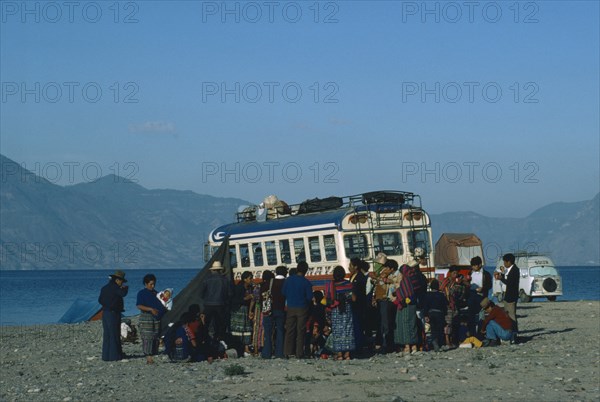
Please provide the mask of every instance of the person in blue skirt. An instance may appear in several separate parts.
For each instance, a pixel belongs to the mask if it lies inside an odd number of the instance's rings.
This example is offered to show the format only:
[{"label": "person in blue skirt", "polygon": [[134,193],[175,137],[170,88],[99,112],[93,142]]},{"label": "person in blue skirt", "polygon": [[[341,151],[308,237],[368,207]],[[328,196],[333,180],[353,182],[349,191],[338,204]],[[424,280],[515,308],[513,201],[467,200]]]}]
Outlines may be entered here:
[{"label": "person in blue skirt", "polygon": [[123,358],[122,346],[120,338],[121,314],[124,310],[124,298],[128,292],[128,287],[123,284],[127,282],[124,271],[117,270],[112,276],[111,274],[109,283],[102,288],[98,300],[102,307],[103,340],[102,349],[102,360],[107,361],[117,361]]}]

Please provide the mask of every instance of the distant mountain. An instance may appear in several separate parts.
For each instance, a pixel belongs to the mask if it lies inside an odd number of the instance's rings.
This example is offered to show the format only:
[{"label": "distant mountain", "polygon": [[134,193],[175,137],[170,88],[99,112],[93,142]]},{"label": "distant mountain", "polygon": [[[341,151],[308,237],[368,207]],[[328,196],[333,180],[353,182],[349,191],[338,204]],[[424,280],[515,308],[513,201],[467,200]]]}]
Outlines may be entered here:
[{"label": "distant mountain", "polygon": [[136,183],[114,175],[105,176],[96,181],[63,187],[52,183],[24,169],[12,160],[0,155],[1,174],[0,199],[0,269],[67,269],[90,268],[175,268],[203,266],[202,251],[209,232],[218,225],[231,222],[238,206],[249,202],[233,198],[219,198],[187,191],[165,190],[149,190]]},{"label": "distant mountain", "polygon": [[[210,231],[221,224],[231,222],[238,206],[249,203],[241,199],[213,197],[188,191],[164,190],[149,190],[138,184],[118,176],[109,175],[92,182],[68,186],[59,186],[24,169],[17,163],[0,154],[0,269],[159,268],[199,267],[203,265],[202,256],[203,245]],[[503,253],[517,249],[549,251],[557,265],[600,265],[600,193],[593,200],[571,203],[554,203],[541,208],[523,219],[486,217],[472,212],[456,212],[431,215],[435,242],[443,232],[474,232],[483,240],[488,264],[494,264],[494,259]]]},{"label": "distant mountain", "polygon": [[519,249],[524,250],[549,252],[556,265],[600,265],[600,193],[591,200],[571,203],[559,202],[550,204],[535,211],[525,218],[495,218],[487,217],[470,212],[455,212],[431,216],[435,242],[443,232],[472,232],[478,235],[484,244],[488,265],[495,265],[495,258],[505,253]]}]

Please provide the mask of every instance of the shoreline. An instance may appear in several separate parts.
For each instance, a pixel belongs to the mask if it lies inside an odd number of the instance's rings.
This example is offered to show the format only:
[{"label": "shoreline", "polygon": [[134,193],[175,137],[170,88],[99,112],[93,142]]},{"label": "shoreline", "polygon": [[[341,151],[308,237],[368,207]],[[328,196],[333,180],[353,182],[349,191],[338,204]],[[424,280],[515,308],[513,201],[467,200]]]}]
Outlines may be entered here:
[{"label": "shoreline", "polygon": [[[288,400],[380,400],[384,401],[447,400],[572,400],[591,401],[600,399],[600,301],[561,301],[553,303],[524,303],[518,305],[521,344],[477,349],[455,349],[441,353],[421,352],[413,355],[389,354],[342,362],[329,360],[263,360],[259,358],[230,359],[213,363],[170,363],[165,355],[157,356],[155,365],[147,366],[139,344],[123,344],[127,359],[119,362],[104,362],[100,359],[102,330],[100,321],[77,324],[48,324],[0,327],[0,401],[40,400],[57,401],[96,400],[153,400],[157,399],[208,400],[242,399],[283,401]],[[235,364],[242,366],[246,374],[228,376],[223,369]]]}]

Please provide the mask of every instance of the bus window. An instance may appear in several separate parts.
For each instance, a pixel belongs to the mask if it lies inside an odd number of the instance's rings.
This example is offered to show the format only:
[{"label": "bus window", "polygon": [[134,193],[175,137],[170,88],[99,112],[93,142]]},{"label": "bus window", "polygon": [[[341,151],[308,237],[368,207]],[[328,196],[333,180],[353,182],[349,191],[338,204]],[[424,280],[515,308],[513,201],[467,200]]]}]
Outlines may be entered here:
[{"label": "bus window", "polygon": [[235,246],[229,246],[230,264],[231,268],[236,268],[237,266],[237,257],[236,250]]},{"label": "bus window", "polygon": [[259,267],[259,266],[263,266],[263,261],[262,247],[261,243],[252,243],[253,256],[254,262],[254,266]]},{"label": "bus window", "polygon": [[409,250],[412,253],[416,247],[420,247],[424,249],[427,255],[429,254],[431,249],[429,241],[429,234],[427,230],[416,230],[412,231],[408,231],[407,234]]},{"label": "bus window", "polygon": [[374,233],[373,236],[374,248],[374,252],[377,253],[382,252],[389,256],[394,255],[403,255],[403,249],[400,234],[396,232],[394,233]]},{"label": "bus window", "polygon": [[240,244],[239,246],[241,262],[241,266],[244,267],[249,267],[250,265],[249,250],[248,244]]},{"label": "bus window", "polygon": [[336,261],[337,259],[337,253],[335,239],[334,235],[324,235],[323,237],[324,243],[325,259],[328,261]]},{"label": "bus window", "polygon": [[319,238],[320,237],[317,236],[313,237],[309,237],[308,239],[310,255],[311,262],[320,262],[321,260],[321,252],[320,247]]},{"label": "bus window", "polygon": [[302,238],[298,238],[293,240],[296,263],[303,261],[306,261],[306,257],[304,245],[304,239]]},{"label": "bus window", "polygon": [[290,249],[289,240],[285,239],[286,240],[280,240],[279,243],[281,258],[281,263],[284,264],[290,264],[291,262],[291,256]]},{"label": "bus window", "polygon": [[344,246],[346,254],[346,257],[350,259],[355,257],[360,258],[365,258],[368,254],[368,247],[366,237],[365,235],[344,235]]},{"label": "bus window", "polygon": [[276,248],[275,241],[266,241],[265,244],[265,248],[267,261],[267,265],[273,266],[277,265],[277,261]]}]

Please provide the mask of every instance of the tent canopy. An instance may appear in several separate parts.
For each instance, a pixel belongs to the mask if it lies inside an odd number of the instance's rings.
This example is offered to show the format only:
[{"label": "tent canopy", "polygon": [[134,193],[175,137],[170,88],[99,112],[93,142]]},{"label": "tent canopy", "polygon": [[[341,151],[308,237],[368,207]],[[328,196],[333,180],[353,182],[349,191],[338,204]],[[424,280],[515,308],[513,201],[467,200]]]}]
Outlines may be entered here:
[{"label": "tent canopy", "polygon": [[58,322],[61,323],[78,323],[86,321],[94,320],[94,317],[101,311],[102,307],[97,300],[91,301],[78,298],[65,313]]},{"label": "tent canopy", "polygon": [[470,266],[470,259],[476,256],[481,257],[485,266],[485,260],[481,241],[474,233],[443,233],[440,237],[435,246],[435,266]]},{"label": "tent canopy", "polygon": [[229,237],[226,237],[219,248],[208,262],[188,284],[185,288],[184,288],[174,297],[173,302],[172,309],[165,314],[161,320],[161,333],[165,331],[170,323],[173,323],[179,320],[182,314],[188,311],[190,305],[195,304],[201,305],[200,292],[200,285],[210,273],[209,269],[212,265],[214,261],[220,261],[224,269],[224,275],[228,276],[232,281],[233,275],[231,264],[231,260],[229,257]]}]

